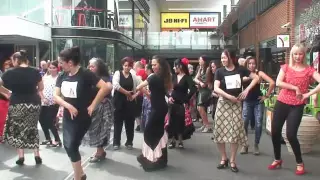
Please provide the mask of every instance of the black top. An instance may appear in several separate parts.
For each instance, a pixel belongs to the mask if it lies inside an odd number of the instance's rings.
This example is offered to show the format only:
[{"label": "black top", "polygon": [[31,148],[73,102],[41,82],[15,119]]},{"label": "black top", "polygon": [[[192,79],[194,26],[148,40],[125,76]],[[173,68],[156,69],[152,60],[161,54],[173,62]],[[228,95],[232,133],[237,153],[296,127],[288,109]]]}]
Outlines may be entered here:
[{"label": "black top", "polygon": [[245,77],[249,77],[250,75],[250,71],[244,67],[240,66],[236,66],[233,71],[229,71],[224,67],[222,67],[216,70],[215,75],[215,80],[219,80],[220,82],[220,88],[227,93],[231,95],[236,97],[242,92],[243,86],[242,78]]},{"label": "black top", "polygon": [[174,100],[174,103],[179,104],[188,103],[197,89],[196,90],[195,84],[192,79],[191,76],[185,75],[180,79],[179,84],[178,81],[177,75],[174,75],[173,78],[173,83],[174,85],[173,90],[171,96]]},{"label": "black top", "polygon": [[38,84],[42,79],[41,74],[40,76],[39,70],[36,69],[31,67],[16,67],[6,71],[1,77],[6,88],[12,91],[12,93],[10,99],[10,105],[24,103],[40,104],[41,102],[40,95],[39,97],[38,90]]},{"label": "black top", "polygon": [[[127,117],[131,118],[135,112],[134,109],[135,106],[134,101],[129,101],[127,98],[127,96],[118,91],[115,91],[114,93],[114,97],[113,99],[115,111],[118,113],[121,113],[125,112],[127,113],[121,115],[125,115]],[[133,91],[133,88],[134,84],[132,76],[130,72],[128,77],[126,77],[124,76],[122,71],[120,71],[120,79],[119,83],[122,88],[128,91]]]},{"label": "black top", "polygon": [[[100,79],[95,74],[88,70],[81,67],[78,72],[74,75],[69,77],[68,73],[61,73],[57,79],[56,86],[57,87],[61,89],[61,93],[64,98],[64,100],[75,107],[78,111],[78,116],[84,118],[88,117],[89,116],[87,110],[87,109],[91,104],[93,100],[91,95],[95,93],[94,89],[92,88],[96,86]],[[68,119],[70,119],[70,114],[68,110],[64,111],[64,116]]]},{"label": "black top", "polygon": [[158,75],[154,74],[151,74],[147,79],[149,85],[149,89],[151,93],[151,97],[150,98],[151,102],[151,106],[154,110],[155,109],[166,107],[167,107],[166,99],[165,101],[166,90],[164,86],[164,81]]},{"label": "black top", "polygon": [[[260,83],[257,83],[250,91],[247,96],[245,100],[248,101],[254,101],[258,100],[259,96],[262,96],[262,93],[260,89]],[[249,80],[249,81],[242,83],[244,84],[244,88],[247,88],[251,82],[253,80]],[[255,73],[257,74],[260,72],[258,71]]]},{"label": "black top", "polygon": [[[99,90],[95,85],[93,88],[94,93],[93,94],[93,100],[97,94]],[[102,76],[101,79],[105,82],[110,82],[110,77]],[[104,98],[111,98],[111,94],[109,94]]]}]

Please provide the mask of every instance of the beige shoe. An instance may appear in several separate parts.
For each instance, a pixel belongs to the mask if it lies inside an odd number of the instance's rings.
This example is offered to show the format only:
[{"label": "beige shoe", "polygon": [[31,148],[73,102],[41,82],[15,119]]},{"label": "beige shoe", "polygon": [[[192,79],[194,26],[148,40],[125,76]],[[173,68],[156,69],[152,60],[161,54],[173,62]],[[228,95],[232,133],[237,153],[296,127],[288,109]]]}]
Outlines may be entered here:
[{"label": "beige shoe", "polygon": [[240,152],[240,154],[248,154],[248,146],[243,146]]},{"label": "beige shoe", "polygon": [[258,144],[255,144],[254,149],[254,153],[252,154],[256,155],[260,155],[259,146]]}]

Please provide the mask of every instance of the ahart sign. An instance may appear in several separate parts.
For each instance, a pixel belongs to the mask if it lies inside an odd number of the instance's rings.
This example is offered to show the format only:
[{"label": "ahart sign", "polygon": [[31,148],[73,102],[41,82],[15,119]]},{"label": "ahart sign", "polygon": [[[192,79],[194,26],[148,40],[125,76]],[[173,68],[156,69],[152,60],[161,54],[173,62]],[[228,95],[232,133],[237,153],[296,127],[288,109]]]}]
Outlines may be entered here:
[{"label": "ahart sign", "polygon": [[199,28],[197,29],[204,28],[215,28],[219,26],[219,13],[190,13],[190,28]]}]

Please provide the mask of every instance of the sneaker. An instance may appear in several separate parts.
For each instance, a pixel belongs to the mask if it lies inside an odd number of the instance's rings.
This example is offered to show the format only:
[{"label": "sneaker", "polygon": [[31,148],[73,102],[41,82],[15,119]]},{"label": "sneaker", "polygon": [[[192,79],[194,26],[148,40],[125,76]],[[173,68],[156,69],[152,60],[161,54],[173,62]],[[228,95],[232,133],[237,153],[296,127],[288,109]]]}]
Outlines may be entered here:
[{"label": "sneaker", "polygon": [[258,144],[255,144],[254,149],[254,153],[252,154],[256,155],[260,155],[259,146]]},{"label": "sneaker", "polygon": [[199,132],[203,131],[206,127],[204,124],[203,126],[202,126],[196,130]]},{"label": "sneaker", "polygon": [[240,154],[248,154],[248,146],[243,146],[241,149]]},{"label": "sneaker", "polygon": [[126,145],[126,147],[128,150],[132,150],[133,148],[133,146],[131,145]]},{"label": "sneaker", "polygon": [[113,150],[119,150],[119,146],[115,145],[114,147],[113,145]]},{"label": "sneaker", "polygon": [[202,133],[211,133],[213,131],[212,128],[208,127],[205,127],[202,131]]}]

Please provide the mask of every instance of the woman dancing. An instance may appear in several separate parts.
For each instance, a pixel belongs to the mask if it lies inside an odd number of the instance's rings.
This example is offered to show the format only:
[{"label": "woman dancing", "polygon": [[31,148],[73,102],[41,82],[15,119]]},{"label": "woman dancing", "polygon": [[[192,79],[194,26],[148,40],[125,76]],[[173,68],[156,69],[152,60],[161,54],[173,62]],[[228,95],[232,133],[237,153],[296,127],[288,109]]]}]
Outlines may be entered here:
[{"label": "woman dancing", "polygon": [[176,144],[175,139],[179,140],[178,145],[179,148],[184,148],[183,141],[183,135],[185,128],[185,108],[184,104],[188,104],[191,98],[196,91],[195,83],[193,81],[190,75],[187,67],[189,62],[186,58],[182,58],[184,59],[179,59],[174,62],[174,68],[176,75],[173,76],[173,89],[168,99],[169,105],[169,124],[167,129],[170,141],[169,149],[175,148]]},{"label": "woman dancing", "polygon": [[138,85],[137,90],[142,90],[142,88],[149,85],[149,88],[151,92],[151,111],[148,122],[145,128],[144,135],[144,140],[142,150],[142,154],[137,157],[138,162],[140,163],[145,171],[151,171],[156,170],[167,167],[167,144],[168,138],[164,128],[165,117],[168,111],[167,103],[165,97],[168,91],[172,89],[172,82],[171,76],[170,67],[166,60],[155,55],[152,59],[152,67],[154,74],[150,75],[147,80],[142,83]]}]

